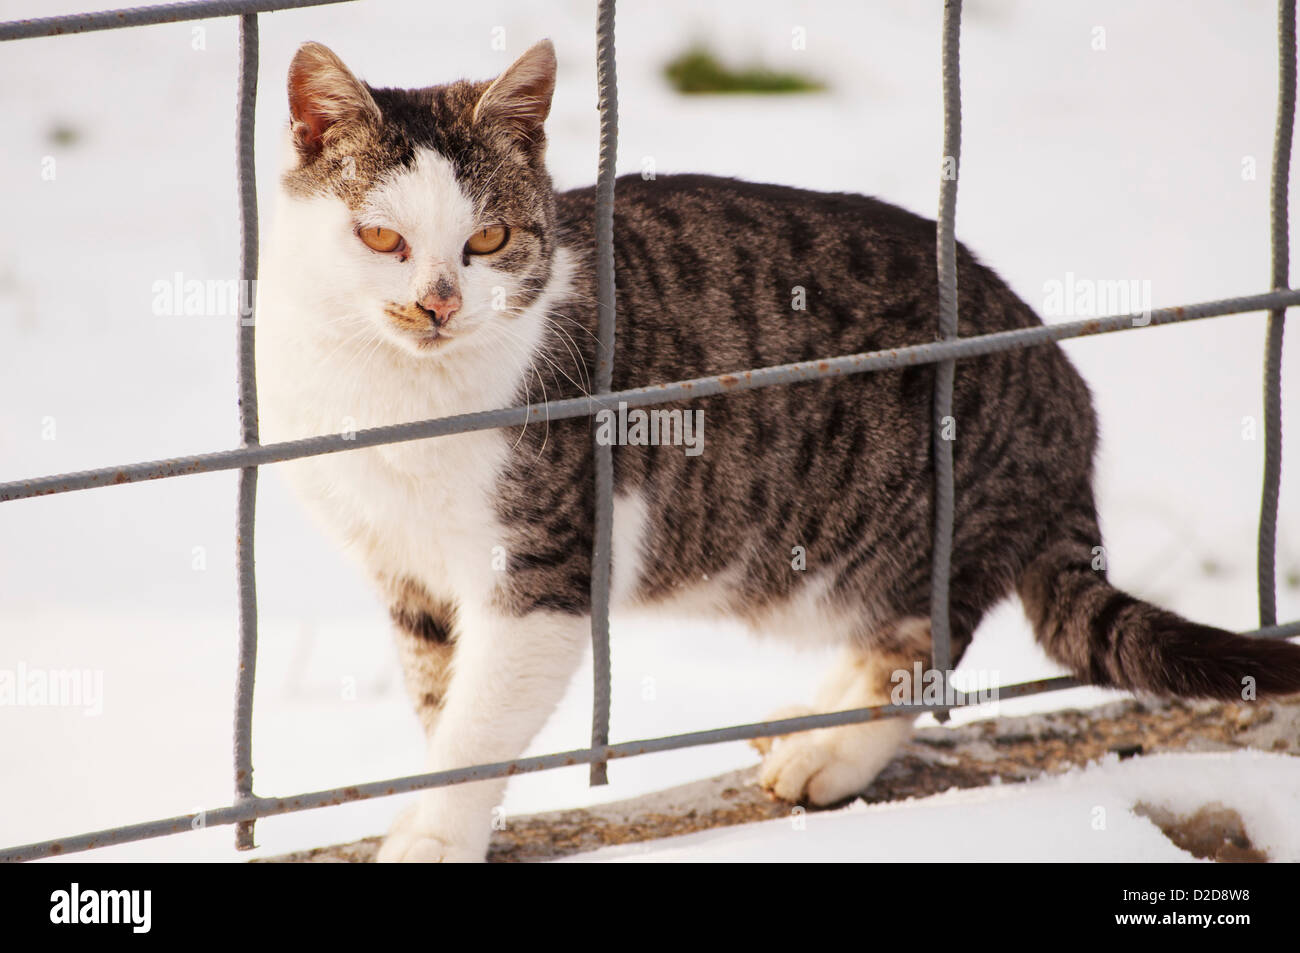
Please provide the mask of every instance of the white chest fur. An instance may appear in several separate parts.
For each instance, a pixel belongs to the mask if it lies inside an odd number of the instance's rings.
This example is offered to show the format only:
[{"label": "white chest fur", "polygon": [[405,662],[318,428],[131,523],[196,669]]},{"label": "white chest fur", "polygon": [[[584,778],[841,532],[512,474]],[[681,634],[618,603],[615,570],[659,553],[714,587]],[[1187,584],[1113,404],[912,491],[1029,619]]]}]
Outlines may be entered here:
[{"label": "white chest fur", "polygon": [[[429,590],[447,595],[468,595],[470,590],[490,588],[491,552],[502,536],[491,507],[491,493],[509,450],[503,433],[484,431],[305,458],[286,464],[287,475],[319,520],[375,573],[417,575]],[[422,361],[408,357],[379,342],[370,356],[341,347],[330,356],[331,341],[310,342],[289,330],[282,331],[270,317],[258,326],[259,393],[263,441],[275,441],[322,434],[334,434],[509,405],[514,383],[498,367],[496,380],[485,377],[486,386],[468,392]]]},{"label": "white chest fur", "polygon": [[[283,280],[276,246],[271,243],[263,260],[263,279],[258,290],[257,347],[260,422],[263,443],[330,434],[511,406],[516,398],[531,350],[541,335],[544,313],[569,284],[570,262],[562,251],[551,290],[531,311],[513,320],[508,349],[485,329],[461,343],[445,359],[414,357],[369,332],[363,319],[329,314],[330,300],[318,300],[298,283]],[[487,430],[304,458],[285,464],[286,474],[319,521],[375,574],[415,576],[433,593],[465,603],[485,600],[498,579],[495,547],[506,544],[506,535],[495,514],[492,495],[511,448],[503,431]]]}]

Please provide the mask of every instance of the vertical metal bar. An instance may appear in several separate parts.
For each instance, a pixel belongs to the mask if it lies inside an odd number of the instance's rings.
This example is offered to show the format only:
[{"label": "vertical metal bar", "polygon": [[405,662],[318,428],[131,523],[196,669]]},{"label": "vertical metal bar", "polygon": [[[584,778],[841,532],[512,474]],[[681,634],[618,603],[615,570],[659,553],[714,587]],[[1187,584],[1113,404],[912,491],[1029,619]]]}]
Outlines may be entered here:
[{"label": "vertical metal bar", "polygon": [[[1276,625],[1276,528],[1279,502],[1282,446],[1281,369],[1285,308],[1270,310],[1267,327],[1263,398],[1265,447],[1257,558],[1260,626]],[[1272,256],[1272,285],[1274,289],[1286,288],[1289,281],[1289,236],[1288,232],[1289,178],[1296,95],[1296,0],[1280,0],[1278,7],[1278,100],[1273,159],[1270,205]]]},{"label": "vertical metal bar", "polygon": [[[935,471],[931,603],[932,667],[944,678],[945,692],[952,659],[949,606],[949,584],[954,514],[953,457],[954,423],[951,419],[955,361],[945,361],[937,364],[932,422]],[[960,74],[959,60],[961,0],[945,0],[943,25],[942,68],[944,118],[944,144],[937,230],[937,263],[939,290],[939,338],[948,339],[957,337],[958,317],[955,228],[954,220],[960,162],[961,132]]]},{"label": "vertical metal bar", "polygon": [[[255,13],[240,17],[240,70],[238,86],[237,167],[241,231],[240,272],[240,313],[238,317],[238,380],[241,439],[245,448],[259,443],[254,343],[255,284],[258,266],[258,222],[254,147],[255,113],[258,70],[258,21]],[[257,649],[257,613],[254,556],[254,529],[258,468],[254,466],[240,469],[238,486],[237,539],[239,662],[237,671],[234,734],[235,788],[237,802],[253,797],[251,744],[253,699]],[[242,850],[254,848],[254,821],[240,822],[236,828],[236,848]]]},{"label": "vertical metal bar", "polygon": [[[600,146],[596,196],[595,236],[597,249],[596,269],[598,310],[598,335],[595,382],[598,395],[611,390],[615,335],[615,286],[613,244],[614,199],[617,144],[617,86],[614,41],[615,0],[600,0],[597,26]],[[596,481],[595,516],[591,581],[593,672],[592,748],[609,744],[611,674],[609,648],[609,592],[611,563],[613,487],[612,447],[594,442]],[[608,784],[606,761],[597,761],[590,765],[590,785]]]}]

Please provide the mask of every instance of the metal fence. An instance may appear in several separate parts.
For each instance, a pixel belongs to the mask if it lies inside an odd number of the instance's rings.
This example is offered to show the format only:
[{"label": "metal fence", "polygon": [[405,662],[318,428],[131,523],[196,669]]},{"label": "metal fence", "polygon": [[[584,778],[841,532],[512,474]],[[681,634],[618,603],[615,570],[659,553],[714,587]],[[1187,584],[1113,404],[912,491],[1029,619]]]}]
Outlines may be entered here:
[{"label": "metal fence", "polygon": [[[591,579],[594,682],[592,744],[583,749],[347,786],[286,797],[261,797],[252,792],[251,736],[257,641],[253,530],[258,467],[264,464],[391,443],[525,424],[533,419],[589,417],[604,409],[647,406],[828,377],[934,364],[937,368],[932,420],[935,472],[931,616],[934,669],[946,677],[951,665],[948,595],[954,507],[952,442],[941,438],[943,418],[950,417],[955,361],[1082,336],[1254,311],[1269,310],[1264,379],[1265,461],[1258,543],[1259,628],[1249,634],[1265,639],[1300,635],[1300,621],[1277,626],[1275,603],[1275,544],[1281,461],[1281,354],[1285,309],[1300,304],[1300,291],[1289,288],[1288,193],[1296,82],[1296,0],[1280,0],[1278,7],[1279,85],[1271,189],[1272,291],[1229,299],[962,338],[958,334],[954,226],[961,129],[959,63],[961,0],[945,0],[942,41],[945,166],[953,171],[942,179],[937,225],[938,321],[936,340],[893,350],[841,356],[610,392],[615,330],[613,215],[617,120],[613,0],[599,0],[597,39],[601,139],[596,208],[598,343],[595,395],[266,445],[258,441],[253,320],[241,316],[238,330],[240,447],[218,452],[0,483],[0,502],[112,485],[224,470],[239,470],[236,535],[239,602],[239,648],[234,731],[235,803],[210,810],[3,849],[0,860],[28,860],[190,831],[201,826],[236,824],[236,846],[251,849],[256,818],[489,778],[589,763],[592,784],[605,783],[608,760],[681,748],[771,736],[929,711],[942,718],[953,708],[978,701],[978,695],[945,691],[952,703],[880,706],[609,744],[610,679],[608,610],[612,511],[612,447],[593,440],[596,463],[596,522]],[[257,275],[257,215],[253,137],[258,58],[258,13],[344,2],[340,0],[200,0],[191,2],[1,23],[0,41],[226,16],[240,16],[240,60],[236,138],[242,235],[240,273],[245,296]],[[1077,679],[1060,677],[997,687],[997,697],[1007,699],[1075,687]],[[240,315],[251,315],[252,300],[244,299]]]}]

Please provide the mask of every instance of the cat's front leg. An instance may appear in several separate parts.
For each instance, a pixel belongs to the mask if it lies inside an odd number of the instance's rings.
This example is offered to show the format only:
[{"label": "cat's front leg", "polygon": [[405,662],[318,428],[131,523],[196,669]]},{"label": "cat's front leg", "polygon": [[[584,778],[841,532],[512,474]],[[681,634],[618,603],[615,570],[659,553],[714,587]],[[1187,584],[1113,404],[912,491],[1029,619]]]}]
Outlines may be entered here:
[{"label": "cat's front leg", "polygon": [[455,650],[457,625],[455,604],[448,599],[435,597],[417,581],[409,577],[381,577],[381,586],[388,597],[396,644],[407,690],[428,739],[432,738],[449,688]]},{"label": "cat's front leg", "polygon": [[[425,769],[431,772],[507,760],[520,756],[560,701],[582,656],[590,631],[589,617],[548,611],[512,616],[495,609],[460,609],[451,679],[429,743]],[[412,812],[389,834],[376,858],[382,862],[480,862],[485,859],[491,833],[493,809],[501,802],[506,779],[493,779],[431,789],[422,793]]]}]

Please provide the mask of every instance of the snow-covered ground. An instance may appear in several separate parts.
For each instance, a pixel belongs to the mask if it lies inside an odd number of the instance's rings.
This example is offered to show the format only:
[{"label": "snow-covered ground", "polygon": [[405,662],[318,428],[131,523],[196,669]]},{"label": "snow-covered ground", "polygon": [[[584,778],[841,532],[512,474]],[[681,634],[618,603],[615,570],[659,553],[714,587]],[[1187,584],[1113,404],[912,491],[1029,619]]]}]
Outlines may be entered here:
[{"label": "snow-covered ground", "polygon": [[[0,480],[234,446],[234,320],[154,314],[154,284],[174,277],[228,280],[237,268],[233,141],[236,24],[229,19],[0,45],[0,207],[9,226],[0,236]],[[1268,280],[1268,172],[1273,122],[1275,37],[1269,0],[1014,2],[968,2],[962,54],[965,127],[958,235],[1032,304],[1043,309],[1049,281],[1148,280],[1156,307],[1264,290]],[[0,505],[0,666],[102,671],[102,714],[33,706],[0,710],[0,843],[13,844],[227,804],[231,795],[230,721],[234,671],[234,474],[213,474]],[[683,2],[624,3],[619,13],[620,171],[700,171],[878,195],[929,216],[937,201],[940,142],[937,3]],[[1122,585],[1202,621],[1241,629],[1254,627],[1254,538],[1262,444],[1258,431],[1264,316],[1245,315],[1066,344],[1096,392],[1103,430],[1099,491],[1113,577]],[[419,771],[419,735],[402,693],[381,604],[300,513],[273,465],[261,479],[257,548],[261,638],[254,749],[258,793],[284,794]],[[596,162],[594,2],[485,2],[451,7],[414,0],[377,1],[263,15],[257,140],[263,208],[270,208],[287,61],[303,39],[325,41],[369,81],[408,86],[494,74],[541,35],[557,42],[561,75],[550,126],[550,165],[561,188],[593,182]],[[622,740],[752,720],[812,692],[825,657],[687,619],[615,618],[613,738]],[[1297,778],[1276,758],[1172,756],[1009,792],[958,795],[809,822],[801,850],[834,857],[832,825],[970,827],[1029,811],[1044,843],[1071,844],[1081,803],[1111,805],[1113,857],[1157,857],[1146,823],[1122,816],[1133,797],[1226,799],[1233,778],[1295,791]],[[753,752],[737,743],[614,763],[609,788],[588,790],[582,767],[514,779],[506,803],[511,814],[625,797],[752,763]],[[727,57],[798,69],[827,80],[828,93],[780,98],[679,98],[659,78],[660,65],[698,36]],[[399,805],[389,799],[259,822],[260,855],[382,831]],[[1013,604],[988,618],[962,668],[1014,681],[1054,673]],[[222,828],[98,852],[96,858],[240,859]],[[589,668],[531,751],[583,747],[589,732]],[[1293,451],[1284,476],[1279,561],[1282,576],[1300,576],[1300,506]],[[760,857],[767,842],[750,832],[700,836],[712,856]],[[102,7],[102,3],[0,0],[0,19]],[[1080,691],[1001,705],[1002,712],[1096,702],[1104,693]],[[918,840],[862,832],[876,857],[914,858]],[[1300,349],[1292,341],[1284,364],[1285,405],[1300,406]],[[1280,616],[1300,617],[1300,589],[1282,585]],[[1270,823],[1263,801],[1240,805],[1247,822]],[[795,28],[805,30],[806,50],[791,49]]]},{"label": "snow-covered ground", "polygon": [[1027,784],[957,790],[915,801],[867,805],[860,801],[836,812],[792,813],[791,818],[701,832],[664,840],[606,848],[572,858],[571,862],[702,862],[724,860],[734,862],[886,862],[902,860],[933,862],[1187,862],[1194,858],[1174,844],[1151,820],[1132,811],[1134,804],[1157,804],[1179,815],[1193,815],[1209,802],[1233,809],[1243,818],[1251,842],[1276,862],[1300,861],[1300,830],[1294,821],[1300,811],[1300,761],[1293,757],[1252,751],[1227,754],[1160,755],[1120,762],[1116,756],[1068,774]]}]

